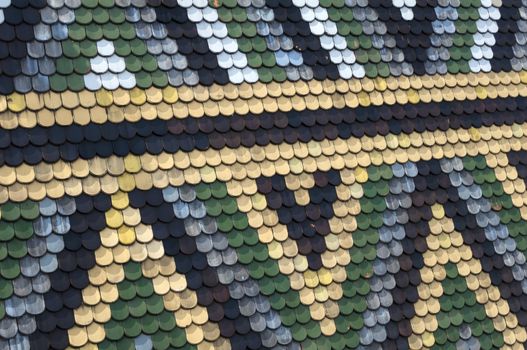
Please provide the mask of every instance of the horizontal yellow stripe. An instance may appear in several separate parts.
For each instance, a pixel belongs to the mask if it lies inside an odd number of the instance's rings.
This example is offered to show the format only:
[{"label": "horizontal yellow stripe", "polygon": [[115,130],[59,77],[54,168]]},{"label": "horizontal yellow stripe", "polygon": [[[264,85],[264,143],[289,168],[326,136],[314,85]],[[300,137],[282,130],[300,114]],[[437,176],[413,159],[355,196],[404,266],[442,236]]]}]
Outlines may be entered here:
[{"label": "horizontal yellow stripe", "polygon": [[[367,178],[364,168],[373,165],[390,164],[401,162],[471,156],[482,154],[487,156],[487,161],[491,167],[506,163],[506,151],[527,149],[527,123],[509,126],[441,131],[370,137],[316,141],[305,143],[244,147],[234,149],[226,148],[219,150],[180,152],[173,154],[150,155],[102,158],[95,158],[89,161],[80,159],[70,163],[60,161],[53,164],[41,163],[36,166],[22,165],[15,168],[6,166],[0,167],[0,203],[10,200],[22,201],[28,198],[39,200],[45,197],[58,198],[66,194],[74,196],[84,193],[92,195],[102,192],[112,194],[120,190],[126,192],[135,189],[163,188],[169,185],[194,184],[201,182],[209,183],[217,180],[239,182],[240,185],[229,187],[252,192],[255,186],[243,186],[244,179],[265,176],[310,173],[319,170],[325,171],[332,169],[342,170],[342,176],[346,184],[366,182]],[[494,133],[500,134],[500,139],[492,139]]]},{"label": "horizontal yellow stripe", "polygon": [[296,111],[380,105],[470,100],[505,97],[527,96],[527,71],[516,72],[453,74],[442,75],[343,80],[306,81],[275,83],[244,83],[239,85],[229,84],[225,86],[215,85],[210,86],[153,88],[144,89],[136,88],[130,90],[118,89],[113,91],[103,90],[95,92],[86,90],[79,92],[68,91],[61,93],[50,92],[42,93],[13,94],[0,97],[0,128],[12,129],[18,126],[26,127],[79,124],[128,121],[134,122],[143,119],[162,119],[226,115],[271,112],[298,110]]}]

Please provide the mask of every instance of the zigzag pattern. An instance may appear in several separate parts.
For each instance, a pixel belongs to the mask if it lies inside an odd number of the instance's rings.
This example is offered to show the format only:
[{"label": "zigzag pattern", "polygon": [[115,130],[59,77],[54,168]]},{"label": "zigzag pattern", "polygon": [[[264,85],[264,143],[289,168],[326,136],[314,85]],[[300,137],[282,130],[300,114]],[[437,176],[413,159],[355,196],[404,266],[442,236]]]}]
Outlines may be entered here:
[{"label": "zigzag pattern", "polygon": [[524,349],[527,338],[527,190],[527,76],[525,72],[526,10],[522,1],[427,1],[204,0],[0,0],[0,349],[18,350],[33,349],[278,349]]}]

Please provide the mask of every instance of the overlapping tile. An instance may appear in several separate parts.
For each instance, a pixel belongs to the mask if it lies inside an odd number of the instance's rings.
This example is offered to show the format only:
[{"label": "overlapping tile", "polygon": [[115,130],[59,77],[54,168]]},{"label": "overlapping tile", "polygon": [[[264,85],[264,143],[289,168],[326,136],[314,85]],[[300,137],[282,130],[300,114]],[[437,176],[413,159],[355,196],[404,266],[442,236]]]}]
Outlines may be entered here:
[{"label": "overlapping tile", "polygon": [[0,349],[438,349],[523,349],[527,340],[526,224],[527,216],[527,82],[525,54],[527,9],[522,1],[306,0],[0,0]]}]

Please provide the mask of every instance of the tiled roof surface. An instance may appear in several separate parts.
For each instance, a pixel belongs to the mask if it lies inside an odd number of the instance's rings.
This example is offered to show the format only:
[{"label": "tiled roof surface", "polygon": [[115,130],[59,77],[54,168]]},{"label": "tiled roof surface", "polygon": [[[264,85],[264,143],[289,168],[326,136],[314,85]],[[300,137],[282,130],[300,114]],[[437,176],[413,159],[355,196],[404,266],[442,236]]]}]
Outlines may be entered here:
[{"label": "tiled roof surface", "polygon": [[527,0],[170,0],[0,0],[0,350],[53,349],[123,350],[212,349],[342,350],[347,349],[525,349],[527,336]]}]

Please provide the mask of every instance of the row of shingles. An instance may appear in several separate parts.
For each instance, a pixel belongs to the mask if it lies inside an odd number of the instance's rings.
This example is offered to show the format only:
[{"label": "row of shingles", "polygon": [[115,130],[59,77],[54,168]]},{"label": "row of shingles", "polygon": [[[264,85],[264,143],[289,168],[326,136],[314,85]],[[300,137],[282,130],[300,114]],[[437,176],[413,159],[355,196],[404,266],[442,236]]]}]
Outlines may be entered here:
[{"label": "row of shingles", "polygon": [[[476,151],[475,144],[467,143],[468,144],[461,143],[457,143],[457,134],[464,141],[468,141],[469,135],[466,130],[462,130],[457,133],[451,133],[452,137],[448,136],[448,141],[453,144],[456,144],[458,148],[457,151],[463,151],[467,146],[467,151],[472,152]],[[521,135],[521,128],[516,127],[512,129],[508,127],[503,128],[505,140],[514,135],[518,135],[519,131]],[[136,157],[126,158],[127,165],[127,169],[135,169],[139,170],[139,159]],[[137,180],[140,186],[148,186],[147,183],[151,177],[150,174],[142,177],[137,177]],[[419,156],[417,152],[410,155],[406,154],[404,150],[399,149],[397,155],[398,159],[402,159],[399,157],[411,157],[413,158]],[[333,152],[331,149],[333,143],[331,142],[322,145],[324,152],[330,154]],[[101,173],[106,171],[106,162],[103,158],[98,160],[103,168],[99,171],[94,170],[94,173]],[[109,164],[110,168],[109,169],[113,168],[118,172],[123,171],[121,170],[116,170],[123,167],[120,163],[110,162]],[[400,140],[404,148],[404,143],[409,146],[409,136],[402,134]],[[154,176],[154,181],[157,185],[155,186],[162,186],[163,177],[156,179]],[[90,190],[90,187],[85,187],[85,191],[92,191],[89,193],[94,193],[93,191],[98,191],[98,187],[95,187]],[[315,153],[316,149],[311,146],[309,153],[313,156],[318,155]],[[493,151],[499,146],[494,142],[490,142],[491,148]],[[355,146],[360,146],[360,143],[351,143],[353,153],[358,151],[354,151]],[[306,168],[308,167],[312,170],[314,163],[306,163]],[[232,150],[227,149],[223,151],[230,155],[234,154]],[[301,158],[305,158],[308,154],[303,155],[302,153],[298,153]],[[498,139],[498,129],[493,130],[493,131]],[[21,178],[23,182],[30,181],[32,180],[31,176],[27,181]],[[484,129],[487,131],[486,135],[489,136],[490,134],[489,129]],[[389,155],[391,151],[387,150],[385,154]],[[384,149],[384,145],[380,144],[380,148]],[[442,153],[443,149],[441,148],[437,150]],[[79,160],[77,164],[80,162],[81,164],[85,161]],[[433,153],[437,155],[435,156],[440,156],[440,153]],[[318,148],[317,143],[314,143],[314,146]],[[40,165],[46,167],[45,163]],[[104,186],[108,184],[105,180]],[[14,175],[11,169],[8,170]],[[54,196],[61,195],[59,193],[56,195],[51,195]],[[430,133],[426,136],[431,137]],[[120,168],[114,168],[119,165]],[[58,191],[62,186],[56,189]],[[80,187],[77,187],[77,190],[80,190]],[[86,167],[82,168],[87,171]],[[345,143],[341,143],[341,144],[345,146]],[[210,154],[216,153],[212,151]],[[354,156],[349,154],[346,156]],[[170,160],[173,158],[169,157],[168,159]],[[77,176],[85,176],[81,174]],[[384,139],[380,138],[381,142]],[[420,141],[420,138],[415,139]],[[242,153],[245,152],[242,148]],[[194,162],[193,162],[193,164],[199,164]],[[186,168],[188,166],[182,165]],[[446,148],[445,151],[449,152]],[[261,167],[257,167],[258,170]],[[250,172],[250,169],[246,171]],[[132,171],[137,171],[135,170],[129,170]],[[148,155],[145,156],[148,158]]]},{"label": "row of shingles", "polygon": [[76,210],[68,216],[69,224],[69,230],[63,235],[64,249],[57,254],[58,267],[49,276],[51,289],[44,295],[46,310],[41,314],[36,316],[37,328],[30,336],[30,345],[32,349],[65,349],[69,344],[68,330],[75,325],[74,310],[81,306],[83,302],[82,290],[90,285],[88,271],[96,265],[95,252],[101,245],[99,233],[106,225],[104,214],[111,206],[111,201],[107,195],[99,195],[94,197],[84,195],[74,198]]},{"label": "row of shingles", "polygon": [[[131,90],[119,89],[112,91],[102,89],[95,93],[87,90],[75,91],[49,92],[45,99],[41,99],[37,93],[19,94],[11,94],[0,100],[0,110],[13,112],[3,121],[2,126],[7,129],[13,129],[19,125],[30,126],[37,124],[48,126],[56,124],[70,125],[74,123],[83,124],[91,120],[100,123],[108,121],[118,122],[122,120],[135,121],[143,119],[168,119],[173,116],[180,118],[193,117],[242,115],[257,114],[280,111],[284,112],[334,108],[338,109],[374,106],[406,105],[409,101],[419,103],[476,100],[493,100],[523,95],[521,82],[525,75],[520,72],[498,72],[497,74],[475,73],[455,75],[418,76],[383,79],[375,81],[369,79],[346,81],[317,80],[277,83],[265,85],[259,83],[249,86],[245,85],[241,87],[231,84],[224,86],[215,84],[209,87],[203,86],[159,89],[155,86],[145,90],[137,88]],[[277,98],[296,95],[309,95],[316,98]],[[76,110],[75,117],[71,113],[72,109]],[[207,103],[202,101],[214,100]],[[346,94],[350,90],[353,94]]]},{"label": "row of shingles", "polygon": [[[272,348],[279,344],[290,347],[291,337],[289,331],[282,326],[276,312],[269,310],[269,301],[259,292],[259,288],[255,281],[249,278],[248,270],[238,262],[237,253],[229,244],[228,236],[233,228],[241,231],[246,229],[247,223],[243,224],[242,213],[236,215],[236,202],[227,196],[224,185],[215,184],[212,194],[207,184],[202,186],[198,194],[200,198],[196,200],[196,192],[192,187],[186,186],[179,188],[168,187],[162,191],[152,190],[145,195],[150,200],[141,207],[142,219],[153,225],[154,234],[157,239],[163,241],[167,255],[174,257],[178,272],[186,275],[188,287],[196,291],[199,305],[207,309],[210,322],[218,323],[220,335],[229,340],[233,348]],[[144,194],[138,191],[131,196],[139,201]],[[211,194],[218,198],[210,200]],[[133,207],[140,204],[132,202]],[[165,200],[161,204],[158,199]]]},{"label": "row of shingles", "polygon": [[323,113],[309,112],[209,118],[195,119],[142,121],[137,123],[123,122],[119,124],[109,123],[98,125],[77,126],[44,128],[37,126],[31,129],[21,128],[3,132],[1,146],[4,150],[0,163],[16,167],[22,163],[37,164],[42,161],[53,162],[58,160],[73,161],[79,158],[90,159],[96,156],[108,158],[112,155],[125,156],[129,154],[141,155],[145,153],[158,154],[164,151],[173,153],[179,150],[190,151],[196,149],[205,150],[209,148],[220,149],[226,146],[232,147],[275,144],[328,139],[383,135],[390,133],[430,131],[463,128],[520,123],[526,119],[524,98],[484,102],[467,102],[457,105],[443,103],[412,106],[372,107],[349,110],[333,110]]},{"label": "row of shingles", "polygon": [[69,217],[75,210],[75,202],[73,198],[65,197],[59,200],[45,199],[38,203],[31,202],[19,203],[6,203],[2,208],[2,239],[4,246],[1,273],[3,281],[2,293],[3,305],[2,310],[0,339],[9,348],[29,348],[29,336],[37,330],[39,317],[47,307],[47,297],[53,280],[52,276],[61,263],[60,254],[64,250],[67,240],[64,235],[69,232],[70,226]]}]

